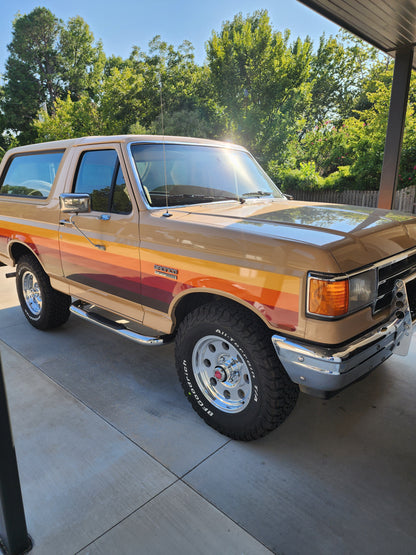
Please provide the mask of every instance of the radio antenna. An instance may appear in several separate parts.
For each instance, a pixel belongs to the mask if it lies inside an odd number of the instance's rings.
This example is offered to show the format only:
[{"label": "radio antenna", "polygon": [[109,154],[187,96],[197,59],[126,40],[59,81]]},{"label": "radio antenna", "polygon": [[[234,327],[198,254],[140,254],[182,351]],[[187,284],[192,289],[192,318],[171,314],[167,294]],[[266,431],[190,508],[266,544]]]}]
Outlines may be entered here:
[{"label": "radio antenna", "polygon": [[168,190],[167,187],[167,175],[166,162],[165,141],[164,118],[163,100],[162,85],[162,78],[160,73],[159,75],[160,98],[161,120],[162,134],[163,138],[162,142],[163,154],[164,181],[165,193],[165,198],[166,210],[163,216],[165,217],[169,217],[173,214],[169,214]]}]

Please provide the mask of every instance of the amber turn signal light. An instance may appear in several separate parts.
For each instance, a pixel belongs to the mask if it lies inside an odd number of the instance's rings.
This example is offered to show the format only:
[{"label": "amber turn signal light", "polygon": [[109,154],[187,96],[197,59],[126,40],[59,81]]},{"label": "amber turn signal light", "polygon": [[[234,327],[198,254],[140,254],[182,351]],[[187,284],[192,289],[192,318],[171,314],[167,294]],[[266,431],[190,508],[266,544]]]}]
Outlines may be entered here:
[{"label": "amber turn signal light", "polygon": [[308,309],[309,313],[325,316],[340,316],[344,315],[348,312],[349,294],[349,279],[336,281],[327,281],[327,280],[311,278],[309,282],[309,304]]}]

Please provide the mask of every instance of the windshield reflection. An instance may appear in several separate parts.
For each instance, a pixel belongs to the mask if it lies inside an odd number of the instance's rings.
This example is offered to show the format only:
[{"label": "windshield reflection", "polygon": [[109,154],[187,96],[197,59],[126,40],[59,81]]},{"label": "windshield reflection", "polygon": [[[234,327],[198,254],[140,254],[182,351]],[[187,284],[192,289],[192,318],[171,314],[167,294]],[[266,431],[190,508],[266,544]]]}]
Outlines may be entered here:
[{"label": "windshield reflection", "polygon": [[169,206],[175,206],[228,200],[242,202],[252,198],[284,198],[282,194],[253,158],[245,151],[222,147],[196,145],[158,144],[135,144],[131,146],[132,155],[148,204],[153,207],[162,207],[168,202]]}]

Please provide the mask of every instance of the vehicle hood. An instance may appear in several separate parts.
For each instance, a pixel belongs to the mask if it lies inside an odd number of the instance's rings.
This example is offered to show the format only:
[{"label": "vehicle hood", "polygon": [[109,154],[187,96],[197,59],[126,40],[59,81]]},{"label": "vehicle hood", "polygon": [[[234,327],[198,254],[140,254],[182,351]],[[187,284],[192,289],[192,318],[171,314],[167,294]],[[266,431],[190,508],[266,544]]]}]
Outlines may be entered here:
[{"label": "vehicle hood", "polygon": [[246,234],[251,233],[272,237],[282,240],[306,244],[330,251],[342,271],[347,271],[373,263],[416,246],[416,217],[409,214],[373,208],[279,200],[269,200],[249,201],[242,204],[220,203],[195,206],[177,209],[187,213],[181,219],[241,230]]}]

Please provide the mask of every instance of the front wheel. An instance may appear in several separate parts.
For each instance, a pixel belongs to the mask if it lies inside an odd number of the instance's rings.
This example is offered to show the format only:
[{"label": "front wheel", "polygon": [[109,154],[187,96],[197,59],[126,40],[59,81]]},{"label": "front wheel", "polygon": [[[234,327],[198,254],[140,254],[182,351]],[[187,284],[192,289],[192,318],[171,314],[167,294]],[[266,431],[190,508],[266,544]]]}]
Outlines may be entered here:
[{"label": "front wheel", "polygon": [[24,255],[18,260],[16,274],[16,287],[21,307],[28,321],[35,327],[39,329],[44,330],[56,327],[64,323],[68,320],[70,313],[69,308],[71,301],[71,297],[55,290],[51,287],[49,278],[36,258],[30,255]]},{"label": "front wheel", "polygon": [[270,335],[256,318],[245,310],[225,301],[203,305],[189,314],[180,325],[176,340],[176,364],[179,377],[186,395],[196,412],[212,427],[225,435],[237,440],[250,440],[260,438],[283,422],[294,408],[298,395],[298,386],[292,383],[279,361],[271,343]]}]

